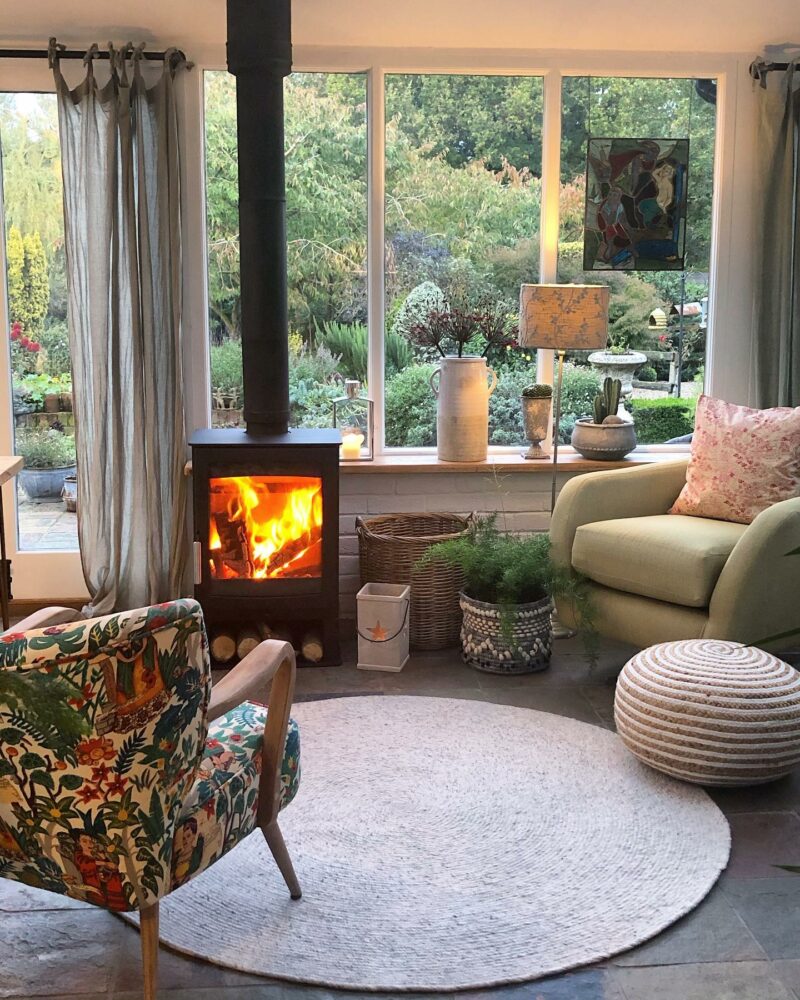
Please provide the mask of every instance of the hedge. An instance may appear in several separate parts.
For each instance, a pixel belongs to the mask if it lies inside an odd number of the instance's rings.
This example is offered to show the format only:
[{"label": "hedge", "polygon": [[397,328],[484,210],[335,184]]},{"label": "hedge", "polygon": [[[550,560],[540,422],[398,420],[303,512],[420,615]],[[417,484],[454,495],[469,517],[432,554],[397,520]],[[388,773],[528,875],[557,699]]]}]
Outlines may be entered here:
[{"label": "hedge", "polygon": [[671,439],[691,433],[694,429],[694,415],[696,400],[670,397],[631,399],[638,444],[652,444],[663,443]]}]

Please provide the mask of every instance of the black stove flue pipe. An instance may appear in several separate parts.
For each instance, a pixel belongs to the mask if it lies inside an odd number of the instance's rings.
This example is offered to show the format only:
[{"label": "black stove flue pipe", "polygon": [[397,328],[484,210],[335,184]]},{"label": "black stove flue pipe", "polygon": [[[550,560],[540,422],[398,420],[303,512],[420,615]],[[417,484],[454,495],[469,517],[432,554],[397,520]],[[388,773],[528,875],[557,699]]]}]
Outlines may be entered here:
[{"label": "black stove flue pipe", "polygon": [[248,432],[255,434],[284,434],[289,424],[287,271],[283,79],[292,72],[291,0],[227,0],[227,59],[229,72],[236,77],[240,240],[240,281],[244,396],[244,415]]}]

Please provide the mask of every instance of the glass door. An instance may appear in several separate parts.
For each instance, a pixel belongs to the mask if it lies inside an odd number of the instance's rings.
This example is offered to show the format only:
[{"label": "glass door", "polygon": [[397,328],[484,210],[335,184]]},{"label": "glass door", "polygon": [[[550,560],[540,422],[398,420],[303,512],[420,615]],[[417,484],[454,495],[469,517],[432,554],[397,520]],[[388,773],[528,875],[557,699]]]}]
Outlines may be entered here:
[{"label": "glass door", "polygon": [[68,322],[61,170],[55,93],[0,91],[0,194],[2,198],[2,281],[0,319],[4,333],[0,377],[2,452],[24,456],[25,468],[4,494],[13,578],[12,591],[14,598],[48,601],[84,596],[78,543],[75,435]]}]

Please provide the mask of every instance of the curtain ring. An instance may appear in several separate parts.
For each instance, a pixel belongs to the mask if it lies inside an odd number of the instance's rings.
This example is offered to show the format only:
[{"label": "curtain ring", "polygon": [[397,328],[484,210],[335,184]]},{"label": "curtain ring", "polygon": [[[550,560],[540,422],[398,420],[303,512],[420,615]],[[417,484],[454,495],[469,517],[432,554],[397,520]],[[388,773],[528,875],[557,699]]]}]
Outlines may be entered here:
[{"label": "curtain ring", "polygon": [[48,43],[48,65],[50,69],[54,69],[58,65],[61,52],[65,51],[66,45],[57,42],[56,36],[50,36]]},{"label": "curtain ring", "polygon": [[99,47],[97,43],[93,43],[84,55],[83,62],[87,69],[87,76],[92,79],[94,75],[93,62],[99,51]]}]

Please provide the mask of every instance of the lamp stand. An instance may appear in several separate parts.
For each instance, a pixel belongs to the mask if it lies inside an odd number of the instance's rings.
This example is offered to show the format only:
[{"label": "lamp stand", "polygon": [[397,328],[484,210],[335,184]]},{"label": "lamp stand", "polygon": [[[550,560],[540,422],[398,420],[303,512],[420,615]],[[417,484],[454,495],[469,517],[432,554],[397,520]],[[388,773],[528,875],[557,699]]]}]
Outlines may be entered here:
[{"label": "lamp stand", "polygon": [[[562,383],[563,379],[563,368],[565,357],[565,350],[558,350],[558,368],[555,404],[553,439],[553,450],[551,496],[551,520],[556,500],[557,470],[557,462],[560,427]],[[573,637],[577,633],[561,624],[557,616],[555,609],[551,614],[551,627],[554,639],[561,639]]]}]

